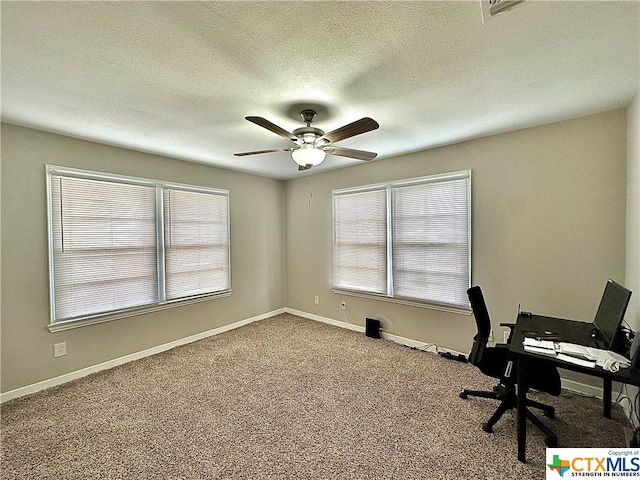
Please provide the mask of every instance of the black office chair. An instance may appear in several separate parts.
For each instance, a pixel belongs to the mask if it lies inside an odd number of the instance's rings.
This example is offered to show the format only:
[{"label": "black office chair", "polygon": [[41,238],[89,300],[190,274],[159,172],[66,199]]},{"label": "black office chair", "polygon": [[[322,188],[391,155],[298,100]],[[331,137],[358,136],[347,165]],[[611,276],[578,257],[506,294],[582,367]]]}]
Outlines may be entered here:
[{"label": "black office chair", "polygon": [[[491,329],[491,322],[482,291],[479,286],[472,286],[467,291],[477,326],[477,334],[474,338],[473,346],[468,358],[469,362],[479,368],[484,374],[493,378],[499,379],[499,383],[490,391],[463,390],[459,396],[464,399],[470,396],[494,399],[501,402],[496,411],[488,421],[482,425],[484,431],[491,433],[493,427],[506,411],[515,408],[516,404],[515,373],[513,369],[513,363],[509,358],[509,344],[498,344],[494,347],[487,347]],[[528,383],[532,389],[542,391],[555,396],[559,396],[561,389],[560,377],[557,368],[541,359],[540,362],[530,363],[531,367],[528,373]],[[557,436],[527,408],[526,417],[546,435],[545,443],[550,447],[557,446]],[[549,418],[554,418],[554,408],[527,398],[527,406],[539,409]],[[511,327],[514,325],[500,324]]]}]

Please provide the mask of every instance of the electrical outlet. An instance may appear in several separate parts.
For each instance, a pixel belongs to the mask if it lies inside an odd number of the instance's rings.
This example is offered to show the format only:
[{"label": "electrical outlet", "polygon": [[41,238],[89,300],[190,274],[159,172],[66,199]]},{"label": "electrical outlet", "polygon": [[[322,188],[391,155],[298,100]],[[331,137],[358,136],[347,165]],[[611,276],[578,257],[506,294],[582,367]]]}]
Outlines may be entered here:
[{"label": "electrical outlet", "polygon": [[319,296],[315,296],[314,298],[314,302],[317,306],[319,303]]},{"label": "electrical outlet", "polygon": [[347,305],[345,301],[342,301],[340,307],[342,311],[343,309],[343,311],[347,309]]},{"label": "electrical outlet", "polygon": [[62,342],[60,343],[54,344],[54,357],[58,357],[63,356],[67,354],[66,346],[66,342]]}]

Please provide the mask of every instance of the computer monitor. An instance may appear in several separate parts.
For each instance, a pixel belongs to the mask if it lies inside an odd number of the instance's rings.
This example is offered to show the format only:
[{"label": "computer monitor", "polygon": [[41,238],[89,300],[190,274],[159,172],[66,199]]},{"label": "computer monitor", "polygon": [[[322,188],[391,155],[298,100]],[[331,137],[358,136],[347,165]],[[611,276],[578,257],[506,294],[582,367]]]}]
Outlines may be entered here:
[{"label": "computer monitor", "polygon": [[610,279],[608,279],[593,323],[594,329],[594,337],[596,340],[596,345],[600,348],[611,350],[616,338],[632,293],[632,292]]}]

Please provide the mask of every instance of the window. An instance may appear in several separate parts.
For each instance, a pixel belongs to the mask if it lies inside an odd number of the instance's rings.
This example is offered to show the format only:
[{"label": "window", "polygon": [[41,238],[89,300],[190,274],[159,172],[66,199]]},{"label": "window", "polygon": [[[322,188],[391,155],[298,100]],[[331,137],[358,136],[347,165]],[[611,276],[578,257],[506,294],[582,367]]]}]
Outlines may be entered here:
[{"label": "window", "polygon": [[334,235],[333,250],[333,277],[334,287],[338,288],[384,294],[387,290],[387,206],[386,193],[384,189],[373,190],[333,196]]},{"label": "window", "polygon": [[337,290],[374,294],[401,300],[433,303],[466,308],[469,303],[465,292],[470,285],[470,171],[454,173],[333,192],[333,287]]},{"label": "window", "polygon": [[229,248],[228,241],[227,196],[173,189],[164,189],[165,226],[165,246],[166,296],[169,300],[210,293],[212,288],[225,290],[229,287]]},{"label": "window", "polygon": [[51,306],[52,324],[86,319],[123,311],[164,304],[173,301],[226,292],[230,290],[228,207],[228,192],[126,177],[47,166],[50,251]]}]

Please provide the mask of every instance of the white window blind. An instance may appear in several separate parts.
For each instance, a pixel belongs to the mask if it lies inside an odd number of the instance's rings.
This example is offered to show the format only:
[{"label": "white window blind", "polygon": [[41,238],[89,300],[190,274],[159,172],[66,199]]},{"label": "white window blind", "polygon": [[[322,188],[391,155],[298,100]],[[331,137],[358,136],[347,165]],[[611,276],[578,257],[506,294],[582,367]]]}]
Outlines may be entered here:
[{"label": "white window blind", "polygon": [[204,294],[229,289],[229,266],[228,197],[224,195],[171,189],[164,189],[165,227],[166,291],[167,300]]},{"label": "white window blind", "polygon": [[47,166],[48,193],[51,309],[51,323],[92,320],[115,313],[210,295],[230,293],[231,284],[230,275],[228,191],[166,183],[158,181],[90,172],[61,167]]},{"label": "white window blind", "polygon": [[333,200],[334,217],[333,268],[333,286],[338,288],[384,294],[387,290],[387,240],[386,191],[382,189],[343,195],[334,195]]},{"label": "white window blind", "polygon": [[466,291],[469,286],[469,210],[467,177],[445,181],[393,188],[393,236],[393,290],[395,296],[455,305],[467,305]]},{"label": "white window blind", "polygon": [[156,260],[155,207],[155,188],[151,187],[51,175],[51,196],[53,267],[55,289],[54,302],[54,318],[60,320],[93,315],[109,311],[125,309],[157,302],[158,288]]},{"label": "white window blind", "polygon": [[466,171],[347,190],[333,191],[333,222],[334,232],[333,255],[333,285],[334,289],[379,294],[403,300],[433,303],[468,308],[466,292],[470,285],[470,214],[470,171]]}]

